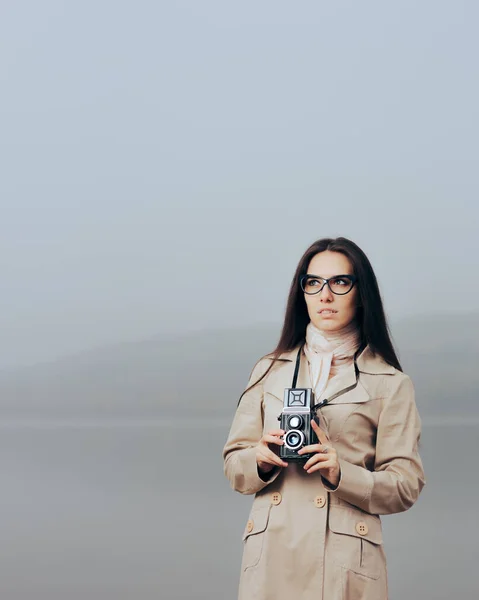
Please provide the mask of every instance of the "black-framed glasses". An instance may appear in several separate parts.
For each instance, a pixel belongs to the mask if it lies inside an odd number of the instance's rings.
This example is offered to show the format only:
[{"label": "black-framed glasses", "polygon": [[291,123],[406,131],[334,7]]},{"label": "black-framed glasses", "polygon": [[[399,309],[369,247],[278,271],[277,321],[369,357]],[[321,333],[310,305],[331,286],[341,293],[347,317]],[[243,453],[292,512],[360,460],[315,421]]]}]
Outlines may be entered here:
[{"label": "black-framed glasses", "polygon": [[353,275],[338,275],[326,279],[316,275],[310,274],[306,274],[300,277],[300,284],[303,291],[308,295],[312,295],[320,293],[325,285],[327,285],[332,293],[338,295],[344,295],[350,292],[357,281],[357,277]]}]

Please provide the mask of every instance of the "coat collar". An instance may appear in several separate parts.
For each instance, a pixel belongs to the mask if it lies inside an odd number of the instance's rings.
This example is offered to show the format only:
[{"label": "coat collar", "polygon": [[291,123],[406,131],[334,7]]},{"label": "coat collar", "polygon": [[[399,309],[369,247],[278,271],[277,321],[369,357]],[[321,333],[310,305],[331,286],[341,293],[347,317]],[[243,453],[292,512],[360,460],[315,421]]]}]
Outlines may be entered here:
[{"label": "coat collar", "polygon": [[[374,354],[369,345],[367,345],[360,354],[356,361],[360,372],[367,374],[378,375],[391,375],[395,373],[396,369],[392,366],[385,362],[383,358],[378,354]],[[299,346],[290,351],[282,353],[278,358],[284,361],[295,361],[297,354]],[[273,355],[268,355],[266,358],[272,359]]]},{"label": "coat collar", "polygon": [[[300,346],[298,345],[295,349],[281,354],[278,358],[287,368],[274,369],[265,386],[265,390],[282,402],[283,390],[291,385],[297,353]],[[367,345],[356,360],[360,372],[375,375],[390,375],[395,373],[395,368],[389,365],[378,355],[374,355]],[[339,378],[330,379],[325,389],[319,398],[314,399],[318,402],[330,397],[339,391],[352,385],[356,382],[356,375],[353,363],[352,362]],[[361,403],[370,399],[369,393],[360,380],[355,388],[351,391],[339,396],[331,401],[331,404]],[[303,359],[300,364],[297,387],[310,387],[310,382],[308,365],[303,352]],[[273,355],[268,355],[264,358],[272,359]]]}]

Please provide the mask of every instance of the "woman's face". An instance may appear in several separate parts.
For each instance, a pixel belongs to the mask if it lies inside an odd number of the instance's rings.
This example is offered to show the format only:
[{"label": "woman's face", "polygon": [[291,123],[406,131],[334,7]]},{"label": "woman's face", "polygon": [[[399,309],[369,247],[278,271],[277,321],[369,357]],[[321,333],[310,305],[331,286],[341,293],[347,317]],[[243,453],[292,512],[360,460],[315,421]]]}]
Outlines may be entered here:
[{"label": "woman's face", "polygon": [[[304,294],[310,320],[317,328],[324,332],[340,330],[353,321],[356,315],[356,308],[358,300],[358,291],[356,283],[351,291],[344,295],[333,294],[328,285],[324,285],[320,293],[312,295]],[[348,258],[342,253],[330,251],[325,251],[317,254],[312,258],[306,272],[326,279],[338,275],[354,275],[352,266]],[[332,311],[321,313],[325,310]]]}]

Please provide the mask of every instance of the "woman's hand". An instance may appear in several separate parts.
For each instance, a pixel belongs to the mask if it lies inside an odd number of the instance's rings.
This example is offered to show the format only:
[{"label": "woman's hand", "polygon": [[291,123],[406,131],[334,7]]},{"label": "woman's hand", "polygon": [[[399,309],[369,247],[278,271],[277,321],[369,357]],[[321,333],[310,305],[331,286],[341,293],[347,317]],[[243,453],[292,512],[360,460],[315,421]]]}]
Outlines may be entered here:
[{"label": "woman's hand", "polygon": [[340,467],[337,452],[331,445],[329,438],[324,431],[320,429],[316,422],[311,420],[312,427],[318,438],[319,443],[306,446],[300,449],[297,454],[316,453],[306,461],[304,468],[308,474],[312,473],[316,471],[321,471],[321,475],[334,487],[338,486],[340,478]]},{"label": "woman's hand", "polygon": [[273,430],[263,435],[257,445],[256,456],[256,461],[259,469],[264,473],[270,472],[275,466],[285,467],[289,465],[284,461],[274,452],[269,448],[269,444],[280,446],[284,444],[284,441],[280,437],[286,433],[282,430]]}]

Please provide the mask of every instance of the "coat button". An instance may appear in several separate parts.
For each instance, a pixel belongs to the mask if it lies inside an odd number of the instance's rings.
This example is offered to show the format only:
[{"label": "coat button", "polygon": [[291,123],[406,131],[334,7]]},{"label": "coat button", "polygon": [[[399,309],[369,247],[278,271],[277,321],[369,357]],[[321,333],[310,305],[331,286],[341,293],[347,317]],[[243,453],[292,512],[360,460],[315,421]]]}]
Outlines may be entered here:
[{"label": "coat button", "polygon": [[247,532],[249,533],[253,530],[254,526],[254,524],[253,520],[248,520],[246,530],[247,528]]},{"label": "coat button", "polygon": [[326,499],[325,496],[322,496],[320,495],[315,497],[314,502],[316,507],[320,508],[324,507],[326,503]]},{"label": "coat button", "polygon": [[271,497],[271,503],[274,505],[278,505],[280,504],[282,500],[282,496],[281,493],[277,492],[274,492]]},{"label": "coat button", "polygon": [[356,529],[357,533],[364,536],[365,535],[367,535],[368,531],[368,527],[366,523],[362,521],[361,521],[356,524]]}]

